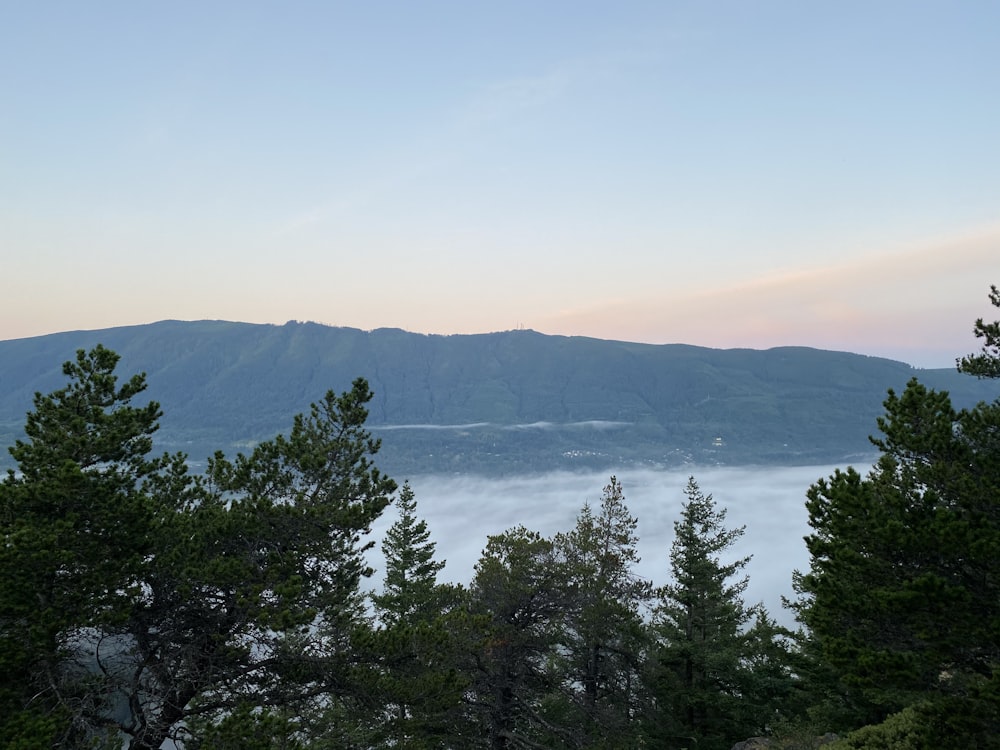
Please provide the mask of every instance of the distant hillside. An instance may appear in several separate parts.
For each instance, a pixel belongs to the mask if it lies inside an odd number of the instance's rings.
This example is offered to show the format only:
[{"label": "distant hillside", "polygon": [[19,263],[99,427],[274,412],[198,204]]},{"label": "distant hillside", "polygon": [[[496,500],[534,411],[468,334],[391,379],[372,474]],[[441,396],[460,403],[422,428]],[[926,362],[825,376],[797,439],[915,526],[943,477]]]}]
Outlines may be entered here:
[{"label": "distant hillside", "polygon": [[999,383],[978,381],[950,370],[918,370],[888,359],[795,347],[758,350],[718,350],[682,345],[651,345],[515,331],[480,335],[428,336],[387,328],[368,332],[301,322],[275,326],[213,321],[165,323],[68,333],[0,342],[0,444],[9,446],[19,434],[35,391],[47,392],[64,384],[60,364],[99,342],[123,355],[119,373],[147,372],[150,398],[160,401],[165,412],[158,438],[158,450],[183,450],[198,461],[220,448],[230,454],[288,429],[292,417],[330,389],[345,390],[358,375],[367,378],[376,394],[369,423],[384,442],[380,465],[398,477],[439,471],[505,473],[552,469],[599,468],[623,464],[678,465],[683,463],[786,464],[846,462],[872,453],[868,439],[888,388],[902,389],[913,375],[931,387],[949,390],[959,406],[1000,396]]}]

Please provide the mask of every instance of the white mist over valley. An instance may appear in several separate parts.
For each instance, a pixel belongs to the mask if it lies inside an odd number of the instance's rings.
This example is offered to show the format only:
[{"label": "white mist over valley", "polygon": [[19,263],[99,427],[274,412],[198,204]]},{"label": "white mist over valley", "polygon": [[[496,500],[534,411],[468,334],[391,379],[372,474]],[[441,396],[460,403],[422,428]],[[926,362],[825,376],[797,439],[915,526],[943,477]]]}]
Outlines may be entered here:
[{"label": "white mist over valley", "polygon": [[[528,476],[493,478],[469,475],[428,475],[408,478],[418,501],[418,515],[427,522],[436,545],[437,559],[448,561],[439,579],[468,585],[488,536],[521,524],[546,536],[571,529],[582,506],[587,500],[596,508],[612,473],[621,481],[629,510],[638,521],[640,563],[636,572],[660,586],[669,581],[669,554],[675,520],[679,518],[688,476],[694,476],[704,494],[712,494],[718,508],[726,508],[728,529],[746,525],[746,533],[731,550],[731,558],[753,555],[746,571],[750,579],[745,599],[748,604],[762,601],[773,617],[786,626],[795,626],[793,615],[781,607],[781,597],[792,597],[792,570],[808,570],[809,561],[803,538],[809,531],[804,503],[807,489],[818,479],[828,477],[838,466],[786,467],[687,467],[675,470],[647,470],[631,468],[588,473],[557,472]],[[390,505],[372,531],[376,544],[370,558],[377,571],[368,585],[380,588],[385,564],[379,546],[386,530],[397,517],[396,508]],[[855,465],[864,474],[869,465]]]}]

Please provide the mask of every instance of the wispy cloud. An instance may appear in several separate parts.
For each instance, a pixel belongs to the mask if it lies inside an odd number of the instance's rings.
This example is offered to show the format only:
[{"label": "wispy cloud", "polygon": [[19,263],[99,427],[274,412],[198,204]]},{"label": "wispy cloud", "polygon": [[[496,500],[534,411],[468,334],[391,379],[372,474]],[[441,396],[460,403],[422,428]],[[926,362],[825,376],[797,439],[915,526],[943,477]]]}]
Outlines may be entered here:
[{"label": "wispy cloud", "polygon": [[982,309],[996,266],[997,248],[1000,244],[1000,226],[991,226],[933,241],[872,252],[836,264],[800,266],[769,271],[742,280],[666,294],[656,298],[643,296],[630,300],[602,300],[592,306],[556,314],[538,325],[544,332],[591,335],[661,343],[680,342],[723,347],[765,347],[783,345],[807,345],[915,358],[931,352],[944,365],[949,358],[964,351],[962,338]]},{"label": "wispy cloud", "polygon": [[291,216],[274,231],[275,236],[283,237],[320,224],[344,219],[385,201],[391,196],[437,176],[450,167],[461,162],[489,142],[493,133],[541,114],[547,106],[569,95],[572,89],[610,72],[617,63],[613,58],[561,61],[535,73],[487,82],[450,108],[439,111],[422,124],[407,123],[401,124],[397,140],[372,155],[370,167],[361,183],[346,186],[342,191],[318,199],[316,203]]},{"label": "wispy cloud", "polygon": [[549,430],[566,428],[575,429],[591,429],[599,431],[609,430],[629,426],[629,422],[606,420],[586,420],[573,422],[559,423],[544,421],[529,423],[503,424],[487,422],[482,422],[462,424],[432,424],[428,423],[416,424],[380,425],[372,428],[378,430],[427,430],[450,431],[462,431],[487,428],[499,428],[505,430]]},{"label": "wispy cloud", "polygon": [[578,64],[561,63],[536,75],[520,77],[492,82],[478,91],[466,102],[458,108],[456,123],[460,130],[466,131],[506,121],[538,109],[566,92],[582,70]]}]

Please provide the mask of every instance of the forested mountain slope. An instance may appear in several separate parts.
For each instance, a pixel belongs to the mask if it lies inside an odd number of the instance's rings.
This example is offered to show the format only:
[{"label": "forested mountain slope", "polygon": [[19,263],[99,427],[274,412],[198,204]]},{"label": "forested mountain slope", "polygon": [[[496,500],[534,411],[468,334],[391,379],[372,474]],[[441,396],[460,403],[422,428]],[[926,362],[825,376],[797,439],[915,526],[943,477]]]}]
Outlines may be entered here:
[{"label": "forested mountain slope", "polygon": [[686,463],[783,464],[853,460],[873,452],[868,441],[888,388],[901,390],[914,375],[930,387],[948,389],[957,405],[965,406],[1000,396],[997,382],[979,381],[950,370],[916,370],[905,364],[885,359],[797,347],[766,350],[717,350],[684,345],[651,345],[515,331],[477,335],[419,335],[392,328],[367,331],[300,322],[277,326],[215,321],[166,321],[147,325],[65,333],[0,342],[0,440],[9,445],[18,436],[35,391],[51,391],[63,382],[60,364],[99,342],[123,355],[119,373],[147,372],[150,396],[165,409],[157,447],[161,450],[184,450],[197,461],[219,448],[230,454],[287,428],[293,414],[303,411],[329,389],[344,391],[355,377],[366,377],[375,393],[369,423],[384,442],[380,464],[399,475],[444,471],[508,473],[530,470],[593,468],[635,462],[657,466]]}]

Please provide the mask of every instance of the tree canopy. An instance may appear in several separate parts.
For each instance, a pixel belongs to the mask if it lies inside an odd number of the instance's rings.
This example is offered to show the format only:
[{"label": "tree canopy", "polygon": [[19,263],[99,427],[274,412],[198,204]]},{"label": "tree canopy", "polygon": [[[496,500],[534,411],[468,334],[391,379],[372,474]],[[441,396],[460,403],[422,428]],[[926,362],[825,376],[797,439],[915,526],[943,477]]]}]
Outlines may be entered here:
[{"label": "tree canopy", "polygon": [[[974,375],[981,378],[1000,378],[1000,320],[985,323],[983,318],[979,318],[975,323],[973,330],[975,336],[984,340],[981,352],[977,354],[971,354],[956,360],[959,371]],[[993,284],[989,296],[991,304],[996,307],[1000,308],[1000,290]]]},{"label": "tree canopy", "polygon": [[[1000,653],[1000,400],[956,411],[947,393],[936,391],[913,379],[900,395],[890,389],[874,443],[881,455],[867,476],[850,467],[816,483],[808,492],[810,569],[796,580],[801,595],[796,610],[812,641],[813,657],[826,668],[826,717],[837,716],[841,731],[869,727],[851,747],[868,747],[904,727],[935,747],[987,747],[1000,735],[1000,686],[997,679]],[[1000,375],[997,323],[978,321],[975,333],[987,340],[982,354],[958,360],[960,370],[986,378]],[[993,286],[991,300],[1000,307],[1000,297]]]},{"label": "tree canopy", "polygon": [[396,485],[370,463],[379,446],[363,428],[371,393],[363,379],[339,396],[330,392],[305,415],[296,416],[289,437],[280,436],[231,461],[216,453],[203,476],[191,476],[184,455],[148,458],[160,406],[132,404],[146,386],[140,374],[119,387],[114,371],[119,356],[100,346],[63,367],[70,384],[47,396],[38,394],[26,424],[27,439],[10,450],[18,464],[0,487],[0,632],[4,664],[23,679],[7,683],[2,698],[7,711],[0,735],[7,742],[23,739],[27,726],[40,745],[119,744],[123,735],[134,750],[155,750],[167,739],[184,742],[194,724],[226,720],[233,712],[351,693],[353,670],[350,639],[365,617],[359,581],[368,574],[363,537],[385,507]]},{"label": "tree canopy", "polygon": [[731,557],[732,549],[745,532],[745,527],[726,528],[726,509],[717,507],[711,494],[704,494],[693,476],[688,481],[680,519],[674,523],[674,538],[669,555],[672,582],[661,588],[653,622],[656,646],[652,676],[657,710],[651,717],[651,734],[669,746],[690,741],[704,748],[729,748],[735,738],[763,734],[774,721],[780,702],[786,698],[791,681],[783,630],[775,625],[760,605],[747,607],[742,598],[749,580],[744,571],[750,557]]}]

